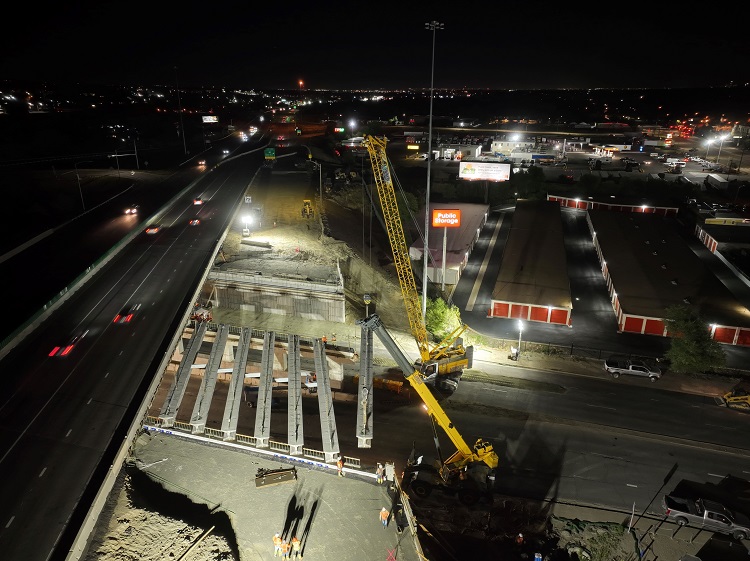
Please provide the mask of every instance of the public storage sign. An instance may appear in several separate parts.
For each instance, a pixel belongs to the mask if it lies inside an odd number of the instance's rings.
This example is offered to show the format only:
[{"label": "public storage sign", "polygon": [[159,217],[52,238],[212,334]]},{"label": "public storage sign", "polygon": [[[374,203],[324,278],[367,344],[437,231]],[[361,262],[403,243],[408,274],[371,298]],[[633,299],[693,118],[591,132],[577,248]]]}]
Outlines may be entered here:
[{"label": "public storage sign", "polygon": [[457,228],[461,226],[461,211],[457,209],[434,209],[432,212],[432,227],[438,228]]},{"label": "public storage sign", "polygon": [[503,181],[508,181],[510,176],[510,171],[511,165],[506,163],[471,162],[461,161],[459,168],[459,179],[476,180]]}]

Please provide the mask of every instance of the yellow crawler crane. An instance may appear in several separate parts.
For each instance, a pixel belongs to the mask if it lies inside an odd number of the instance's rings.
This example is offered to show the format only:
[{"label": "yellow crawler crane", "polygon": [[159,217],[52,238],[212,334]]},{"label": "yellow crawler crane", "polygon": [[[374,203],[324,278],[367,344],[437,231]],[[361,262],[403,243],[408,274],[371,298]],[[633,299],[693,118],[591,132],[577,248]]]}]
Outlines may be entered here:
[{"label": "yellow crawler crane", "polygon": [[464,348],[461,336],[468,326],[461,325],[440,342],[434,345],[430,343],[421,312],[421,303],[415,281],[398,206],[391,173],[386,154],[387,139],[366,135],[363,141],[369,155],[385,224],[392,251],[401,290],[411,331],[417,342],[420,358],[415,365],[425,378],[426,382],[442,389],[455,390],[463,370],[472,367],[473,359],[473,347],[469,346]]},{"label": "yellow crawler crane", "polygon": [[[499,462],[492,444],[481,438],[477,439],[473,447],[469,446],[425,383],[425,378],[419,370],[415,369],[385,328],[377,314],[373,314],[357,323],[374,333],[397,363],[404,376],[420,397],[432,421],[433,433],[438,458],[428,458],[422,454],[415,458],[414,452],[403,472],[402,486],[409,494],[418,498],[426,498],[435,490],[458,498],[461,503],[468,505],[476,504],[482,499],[492,502],[496,470]],[[456,448],[455,452],[443,461],[437,433],[436,425],[443,430]]]}]

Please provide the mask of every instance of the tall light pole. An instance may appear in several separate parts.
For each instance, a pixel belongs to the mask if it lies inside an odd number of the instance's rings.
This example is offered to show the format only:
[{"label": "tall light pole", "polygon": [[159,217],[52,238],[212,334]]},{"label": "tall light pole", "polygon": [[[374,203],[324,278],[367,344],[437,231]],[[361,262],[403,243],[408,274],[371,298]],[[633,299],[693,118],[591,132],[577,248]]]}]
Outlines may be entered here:
[{"label": "tall light pole", "polygon": [[518,342],[518,356],[520,356],[521,345],[522,341],[523,323],[521,320],[518,320],[519,337]]},{"label": "tall light pole", "polygon": [[724,140],[726,140],[727,137],[728,139],[728,135],[724,135],[720,137],[719,138],[720,142],[719,149],[717,155],[716,163],[718,164],[719,163],[719,159]]},{"label": "tall light pole", "polygon": [[177,75],[177,68],[175,65],[175,76],[177,93],[178,105],[178,109],[179,113],[181,130],[183,142],[184,152],[186,156],[188,153],[186,143],[184,127],[180,95],[179,85]]},{"label": "tall light pole", "polygon": [[707,149],[705,159],[707,160],[711,144],[714,142],[714,139],[710,139],[706,140]]},{"label": "tall light pole", "polygon": [[430,95],[430,103],[428,133],[427,181],[426,192],[424,237],[423,262],[422,313],[424,322],[426,320],[427,288],[427,275],[429,256],[429,248],[428,235],[430,223],[430,186],[431,176],[432,142],[433,104],[434,94],[434,73],[435,51],[436,31],[444,29],[444,24],[433,20],[425,24],[425,29],[432,31],[432,47],[431,70]]},{"label": "tall light pole", "polygon": [[80,164],[85,163],[93,163],[90,161],[83,161],[81,162],[75,162],[74,165],[77,181],[79,190],[79,194],[81,199],[82,205],[82,207],[84,211],[86,210],[80,181],[80,177],[79,175],[77,166]]}]

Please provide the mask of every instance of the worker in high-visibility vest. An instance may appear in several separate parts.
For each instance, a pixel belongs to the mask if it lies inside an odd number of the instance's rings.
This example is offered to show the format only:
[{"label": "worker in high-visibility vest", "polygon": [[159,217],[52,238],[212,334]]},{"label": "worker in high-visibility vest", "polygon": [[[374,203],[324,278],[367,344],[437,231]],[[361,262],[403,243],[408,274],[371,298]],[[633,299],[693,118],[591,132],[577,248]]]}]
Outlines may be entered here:
[{"label": "worker in high-visibility vest", "polygon": [[273,536],[274,552],[274,557],[278,557],[281,553],[281,549],[282,539],[279,533],[277,533]]},{"label": "worker in high-visibility vest", "polygon": [[291,544],[286,540],[283,540],[281,544],[281,551],[282,559],[288,559],[291,548]]}]

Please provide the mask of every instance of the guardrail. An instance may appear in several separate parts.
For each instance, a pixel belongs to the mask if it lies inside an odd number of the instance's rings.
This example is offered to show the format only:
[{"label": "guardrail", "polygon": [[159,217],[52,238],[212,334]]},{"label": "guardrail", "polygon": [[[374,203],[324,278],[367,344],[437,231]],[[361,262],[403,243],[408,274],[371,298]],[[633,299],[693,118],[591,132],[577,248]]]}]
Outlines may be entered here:
[{"label": "guardrail", "polygon": [[[211,438],[221,439],[222,441],[233,440],[250,448],[263,449],[257,445],[257,438],[248,435],[236,434],[234,439],[228,439],[224,431],[219,430],[206,427],[204,434]],[[325,452],[310,448],[302,447],[302,456],[309,458],[325,463],[326,456]],[[291,452],[291,446],[286,443],[274,441],[269,441],[268,449],[290,456],[294,456]],[[190,423],[175,421],[169,429],[194,434],[193,427]],[[361,467],[361,462],[360,458],[346,456],[342,456],[343,461],[345,466],[360,469]],[[157,417],[149,416],[144,418],[145,424],[153,426],[163,426],[162,420]]]}]

